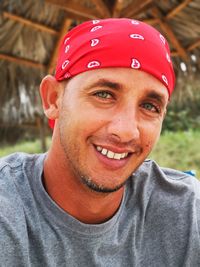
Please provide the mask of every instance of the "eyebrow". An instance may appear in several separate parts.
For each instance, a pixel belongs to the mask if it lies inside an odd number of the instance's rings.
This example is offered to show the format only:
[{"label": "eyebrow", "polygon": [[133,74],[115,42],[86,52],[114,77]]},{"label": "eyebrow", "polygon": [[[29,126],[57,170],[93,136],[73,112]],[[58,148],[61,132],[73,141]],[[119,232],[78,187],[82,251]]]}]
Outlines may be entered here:
[{"label": "eyebrow", "polygon": [[106,87],[116,90],[121,90],[123,86],[119,83],[111,81],[107,79],[102,78],[100,79],[99,80],[95,82],[90,84],[86,89],[86,90],[92,87]]},{"label": "eyebrow", "polygon": [[161,103],[163,105],[165,105],[166,101],[164,96],[152,90],[153,91],[148,92],[146,96],[148,98],[154,99]]}]

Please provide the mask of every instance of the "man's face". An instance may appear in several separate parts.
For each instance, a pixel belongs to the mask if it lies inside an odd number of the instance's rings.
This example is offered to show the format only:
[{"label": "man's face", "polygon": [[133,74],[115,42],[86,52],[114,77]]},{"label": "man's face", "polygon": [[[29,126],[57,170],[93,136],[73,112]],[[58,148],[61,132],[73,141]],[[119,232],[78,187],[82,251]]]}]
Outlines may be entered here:
[{"label": "man's face", "polygon": [[128,178],[139,166],[149,154],[159,137],[164,116],[168,100],[168,93],[166,88],[162,83],[152,76],[144,72],[126,68],[107,68],[85,72],[78,75],[69,80],[62,96],[62,102],[58,120],[61,147],[64,152],[66,165],[71,167],[66,169],[66,175],[95,191],[102,192],[113,192],[122,187],[125,182]]}]

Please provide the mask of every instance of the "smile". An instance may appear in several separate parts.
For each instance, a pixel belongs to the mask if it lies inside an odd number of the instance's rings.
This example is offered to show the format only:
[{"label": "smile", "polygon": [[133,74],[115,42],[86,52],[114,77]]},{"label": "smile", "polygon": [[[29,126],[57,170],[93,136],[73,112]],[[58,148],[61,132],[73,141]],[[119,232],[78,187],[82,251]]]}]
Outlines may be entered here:
[{"label": "smile", "polygon": [[106,149],[100,146],[98,146],[97,145],[96,150],[99,152],[103,155],[110,159],[114,159],[118,160],[126,158],[128,156],[128,152],[120,153],[116,153],[112,151]]}]

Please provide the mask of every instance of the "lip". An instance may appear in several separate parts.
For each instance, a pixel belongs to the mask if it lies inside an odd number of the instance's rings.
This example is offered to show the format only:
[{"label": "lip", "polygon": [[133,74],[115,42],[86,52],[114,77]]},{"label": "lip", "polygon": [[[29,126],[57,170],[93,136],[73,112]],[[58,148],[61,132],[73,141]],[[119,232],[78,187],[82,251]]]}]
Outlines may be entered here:
[{"label": "lip", "polygon": [[[107,169],[114,170],[116,170],[122,168],[127,164],[130,159],[130,156],[132,155],[129,155],[125,158],[119,160],[113,159],[108,158],[96,150],[96,145],[93,145],[93,148],[96,156],[99,162],[104,165]],[[124,151],[124,150],[109,148],[107,147],[109,146],[103,146],[103,147],[116,153],[123,153]]]},{"label": "lip", "polygon": [[104,148],[113,152],[116,153],[122,154],[123,153],[133,153],[134,151],[129,150],[131,149],[124,148],[116,147],[109,145],[94,144],[93,143],[94,147],[98,147],[97,146]]}]

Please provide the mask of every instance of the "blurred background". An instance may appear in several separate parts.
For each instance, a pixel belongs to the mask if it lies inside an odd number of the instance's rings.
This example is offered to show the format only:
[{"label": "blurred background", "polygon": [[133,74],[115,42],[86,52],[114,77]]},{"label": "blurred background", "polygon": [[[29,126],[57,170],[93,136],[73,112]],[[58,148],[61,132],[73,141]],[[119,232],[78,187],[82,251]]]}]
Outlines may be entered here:
[{"label": "blurred background", "polygon": [[155,159],[161,166],[171,167],[181,170],[195,170],[197,177],[200,177],[200,48],[200,0],[163,0],[159,1],[147,0],[40,0],[0,0],[0,133],[0,157],[16,151],[22,151],[32,153],[36,153],[48,150],[51,140],[51,132],[44,117],[38,90],[41,79],[47,74],[53,74],[56,62],[57,49],[64,34],[76,25],[86,20],[113,17],[126,17],[141,20],[155,27],[165,36],[169,43],[177,79],[175,91],[170,102],[160,141],[149,158]]}]

